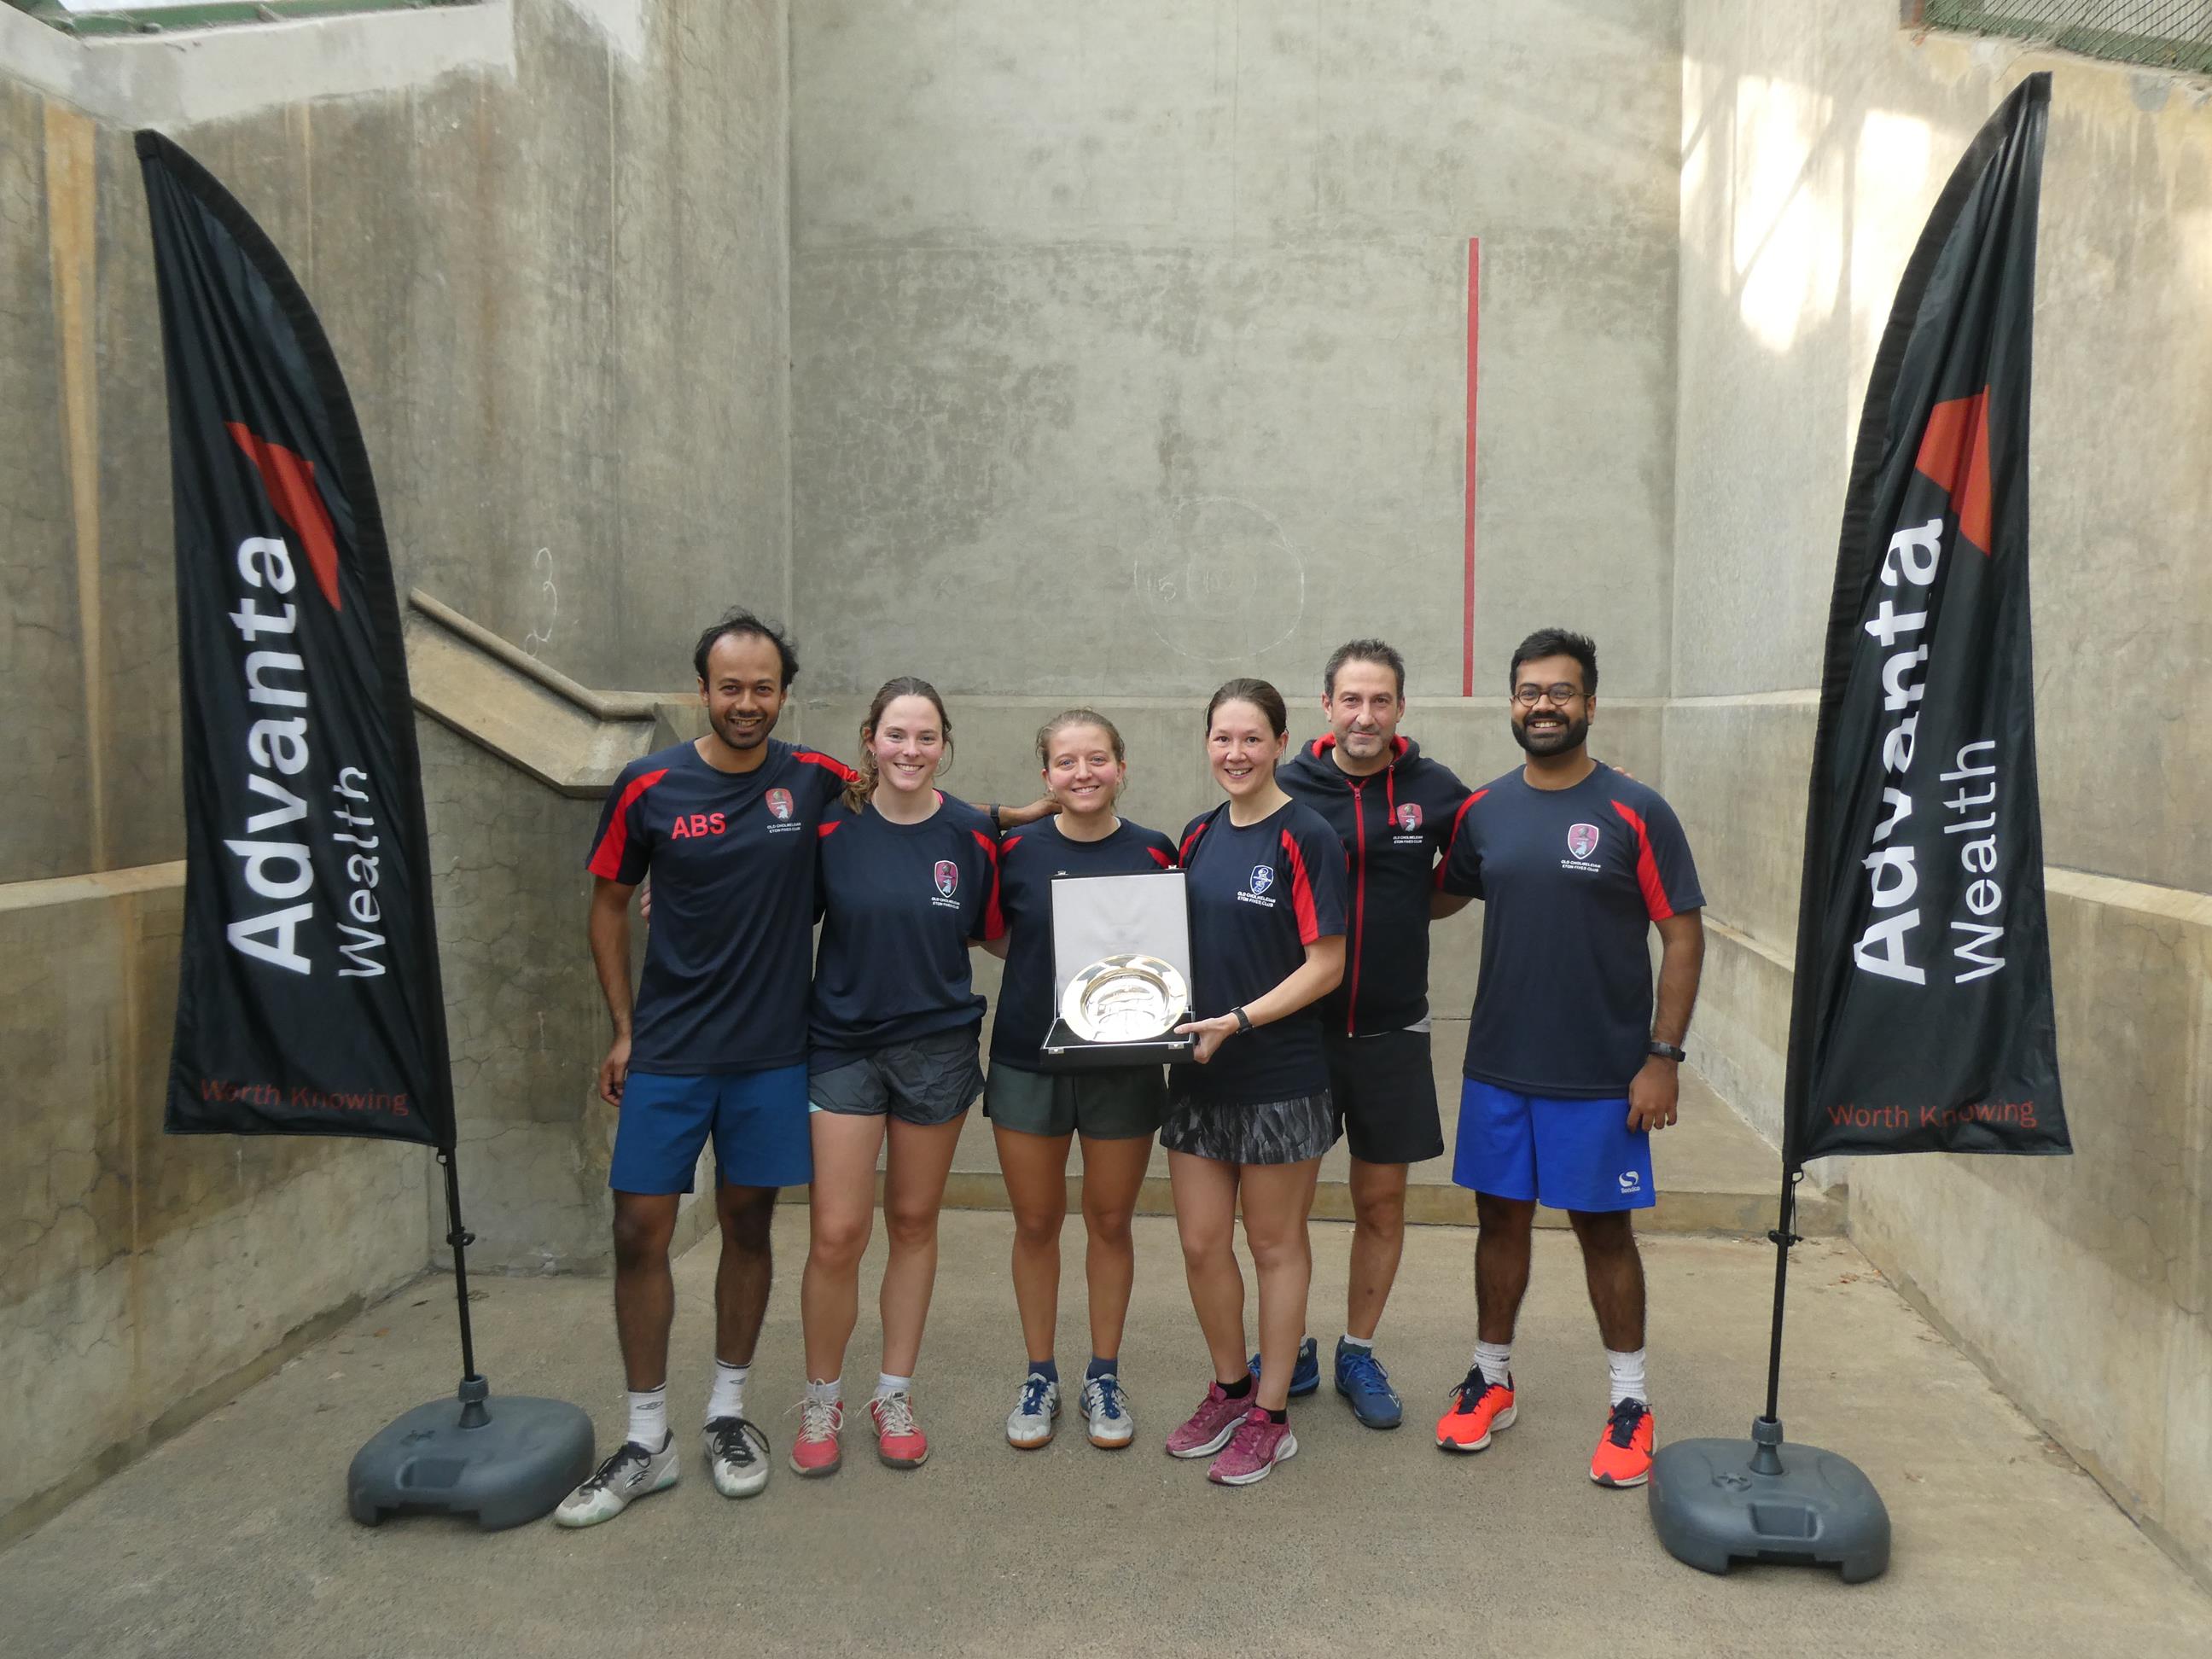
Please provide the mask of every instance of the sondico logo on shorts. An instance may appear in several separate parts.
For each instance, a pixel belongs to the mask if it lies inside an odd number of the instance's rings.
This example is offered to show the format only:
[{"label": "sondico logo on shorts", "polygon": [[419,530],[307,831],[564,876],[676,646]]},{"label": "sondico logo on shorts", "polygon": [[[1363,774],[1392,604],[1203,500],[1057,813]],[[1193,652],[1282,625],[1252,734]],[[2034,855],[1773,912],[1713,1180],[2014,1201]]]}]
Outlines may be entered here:
[{"label": "sondico logo on shorts", "polygon": [[793,820],[794,805],[791,792],[781,787],[767,791],[763,801],[766,809],[775,821],[765,827],[769,834],[794,832],[805,827]]},{"label": "sondico logo on shorts", "polygon": [[1238,892],[1237,897],[1241,902],[1257,903],[1271,908],[1274,907],[1275,900],[1267,895],[1273,883],[1275,872],[1271,866],[1264,865],[1252,867],[1248,890]]},{"label": "sondico logo on shorts", "polygon": [[1577,823],[1569,826],[1566,835],[1566,844],[1571,858],[1561,861],[1561,867],[1601,873],[1602,866],[1589,860],[1601,839],[1599,826],[1587,823]]},{"label": "sondico logo on shorts", "polygon": [[938,908],[958,908],[955,896],[958,886],[959,874],[957,866],[951,860],[940,860],[934,864],[933,882],[939,896],[931,902]]},{"label": "sondico logo on shorts", "polygon": [[1624,1195],[1634,1194],[1641,1191],[1641,1172],[1632,1170],[1620,1173],[1618,1177],[1619,1188]]}]

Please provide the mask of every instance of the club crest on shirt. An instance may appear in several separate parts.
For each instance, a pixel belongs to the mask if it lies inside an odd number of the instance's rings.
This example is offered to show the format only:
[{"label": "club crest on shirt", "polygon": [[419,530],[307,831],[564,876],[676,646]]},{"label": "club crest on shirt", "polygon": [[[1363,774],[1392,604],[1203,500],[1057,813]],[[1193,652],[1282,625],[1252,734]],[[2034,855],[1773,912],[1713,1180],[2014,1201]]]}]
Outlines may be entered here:
[{"label": "club crest on shirt", "polygon": [[1396,821],[1404,830],[1410,832],[1419,830],[1423,821],[1423,811],[1419,804],[1407,803],[1396,808]]},{"label": "club crest on shirt", "polygon": [[768,810],[778,821],[787,821],[791,817],[793,808],[793,798],[788,791],[781,787],[775,787],[767,792],[764,799]]},{"label": "club crest on shirt", "polygon": [[937,890],[948,899],[954,895],[958,886],[958,870],[957,865],[951,860],[939,860],[934,866],[934,882]]},{"label": "club crest on shirt", "polygon": [[1574,859],[1586,860],[1600,842],[1601,832],[1597,826],[1588,823],[1576,823],[1569,827],[1566,836],[1568,848]]},{"label": "club crest on shirt", "polygon": [[1250,890],[1255,896],[1261,896],[1267,894],[1274,879],[1274,872],[1271,866],[1263,865],[1252,868],[1249,878]]}]

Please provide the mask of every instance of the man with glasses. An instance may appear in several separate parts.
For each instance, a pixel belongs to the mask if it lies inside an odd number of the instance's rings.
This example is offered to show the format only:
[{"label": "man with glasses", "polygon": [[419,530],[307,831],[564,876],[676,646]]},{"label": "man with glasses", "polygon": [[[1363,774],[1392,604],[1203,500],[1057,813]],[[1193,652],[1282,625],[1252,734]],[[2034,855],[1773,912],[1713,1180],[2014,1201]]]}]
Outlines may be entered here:
[{"label": "man with glasses", "polygon": [[[1645,1484],[1656,1437],[1644,1367],[1645,1285],[1630,1214],[1655,1202],[1648,1134],[1675,1122],[1682,1050],[1703,963],[1702,896],[1686,840],[1672,811],[1656,792],[1588,756],[1585,740],[1596,712],[1597,661],[1591,641],[1563,629],[1540,629],[1515,650],[1509,680],[1510,723],[1525,764],[1474,793],[1440,872],[1437,914],[1450,914],[1479,895],[1486,903],[1479,988],[1470,1024],[1453,1179],[1478,1194],[1477,1341],[1472,1365],[1437,1428],[1441,1449],[1480,1452],[1517,1413],[1510,1361],[1516,1317],[1529,1278],[1533,1215],[1539,1202],[1570,1213],[1607,1361],[1611,1405],[1589,1470],[1595,1483],[1617,1488]],[[1662,946],[1655,1017],[1648,932],[1656,924]]]}]

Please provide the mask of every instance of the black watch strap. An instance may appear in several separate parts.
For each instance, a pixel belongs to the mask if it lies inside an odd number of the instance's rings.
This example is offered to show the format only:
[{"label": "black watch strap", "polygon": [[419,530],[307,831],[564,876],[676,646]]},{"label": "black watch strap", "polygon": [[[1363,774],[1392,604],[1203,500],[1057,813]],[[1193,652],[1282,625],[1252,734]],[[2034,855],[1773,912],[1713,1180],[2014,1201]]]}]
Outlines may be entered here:
[{"label": "black watch strap", "polygon": [[994,802],[988,808],[988,815],[994,834],[1000,835],[1004,834],[1000,804]]},{"label": "black watch strap", "polygon": [[1650,1055],[1670,1059],[1679,1063],[1686,1061],[1687,1058],[1686,1049],[1654,1038],[1648,1043],[1647,1052]]},{"label": "black watch strap", "polygon": [[1239,1034],[1248,1034],[1254,1029],[1253,1023],[1243,1006],[1239,1005],[1230,1011],[1237,1022]]}]

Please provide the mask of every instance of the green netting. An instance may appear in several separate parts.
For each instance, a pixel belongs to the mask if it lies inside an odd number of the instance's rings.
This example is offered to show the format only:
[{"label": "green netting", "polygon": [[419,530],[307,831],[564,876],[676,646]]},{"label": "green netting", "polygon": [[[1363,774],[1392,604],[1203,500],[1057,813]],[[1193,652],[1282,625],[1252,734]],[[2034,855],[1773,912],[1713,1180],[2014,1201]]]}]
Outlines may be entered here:
[{"label": "green netting", "polygon": [[2090,56],[2200,74],[2212,73],[2212,0],[1920,0],[1906,8],[1909,19],[1932,27],[2027,39]]},{"label": "green netting", "polygon": [[68,33],[82,36],[165,32],[230,24],[264,22],[351,13],[416,9],[428,6],[476,3],[476,0],[196,0],[191,3],[131,3],[131,0],[116,0],[111,4],[88,4],[85,0],[0,0],[36,20]]}]

